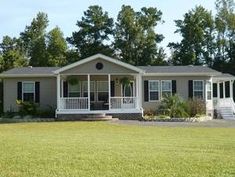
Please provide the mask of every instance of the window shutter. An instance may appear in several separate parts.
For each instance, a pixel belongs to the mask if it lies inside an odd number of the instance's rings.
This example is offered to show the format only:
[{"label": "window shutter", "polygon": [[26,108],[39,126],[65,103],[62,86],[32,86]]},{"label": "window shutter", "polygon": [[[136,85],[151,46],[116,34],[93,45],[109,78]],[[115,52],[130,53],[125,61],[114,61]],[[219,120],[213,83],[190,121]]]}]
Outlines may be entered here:
[{"label": "window shutter", "polygon": [[148,80],[145,80],[144,83],[144,101],[147,102],[149,101],[149,87]]},{"label": "window shutter", "polygon": [[216,97],[216,99],[218,95],[217,94],[217,83],[213,83],[213,97]]},{"label": "window shutter", "polygon": [[223,89],[224,91],[223,83],[219,83],[220,94],[220,98],[223,98]]},{"label": "window shutter", "polygon": [[69,82],[65,81],[63,83],[63,97],[68,97],[68,83]]},{"label": "window shutter", "polygon": [[111,97],[114,97],[115,95],[115,81],[111,81],[110,85],[111,83]]},{"label": "window shutter", "polygon": [[188,83],[188,96],[189,98],[193,98],[193,80],[189,80]]},{"label": "window shutter", "polygon": [[22,100],[22,82],[17,82],[17,98],[18,100]]},{"label": "window shutter", "polygon": [[35,82],[35,101],[36,103],[40,103],[40,82]]},{"label": "window shutter", "polygon": [[176,80],[172,80],[172,93],[173,95],[176,94],[177,91]]}]

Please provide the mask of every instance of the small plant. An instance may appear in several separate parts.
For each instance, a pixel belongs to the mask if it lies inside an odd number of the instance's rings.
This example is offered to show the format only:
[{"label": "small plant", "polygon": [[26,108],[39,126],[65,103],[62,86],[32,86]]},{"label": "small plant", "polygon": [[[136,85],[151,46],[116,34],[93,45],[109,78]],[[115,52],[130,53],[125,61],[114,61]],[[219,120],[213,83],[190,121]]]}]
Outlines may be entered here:
[{"label": "small plant", "polygon": [[37,104],[36,104],[32,102],[24,102],[21,100],[17,100],[16,102],[18,106],[19,104],[19,115],[22,116],[29,115],[33,116],[37,114],[37,106],[38,108]]},{"label": "small plant", "polygon": [[163,99],[159,108],[160,111],[161,109],[163,113],[164,111],[164,115],[166,115],[172,118],[184,118],[188,117],[187,109],[187,105],[186,104],[183,100],[182,98],[177,95],[173,95],[171,96],[167,96]]},{"label": "small plant", "polygon": [[191,99],[187,101],[188,109],[188,114],[192,117],[196,117],[197,114],[197,116],[200,115],[205,115],[206,113],[206,104],[204,100],[200,99]]},{"label": "small plant", "polygon": [[69,76],[68,75],[67,80],[70,85],[75,85],[79,84],[79,79],[75,76]]},{"label": "small plant", "polygon": [[130,84],[131,82],[129,78],[128,77],[124,77],[120,79],[120,83],[125,86],[131,85]]}]

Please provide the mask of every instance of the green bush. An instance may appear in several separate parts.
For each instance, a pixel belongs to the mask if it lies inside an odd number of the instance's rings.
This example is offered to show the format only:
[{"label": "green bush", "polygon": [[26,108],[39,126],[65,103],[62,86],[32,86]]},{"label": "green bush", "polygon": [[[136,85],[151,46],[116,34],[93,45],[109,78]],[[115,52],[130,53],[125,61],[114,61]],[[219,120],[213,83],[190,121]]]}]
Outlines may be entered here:
[{"label": "green bush", "polygon": [[37,115],[37,111],[38,105],[32,102],[23,102],[22,100],[18,100],[16,101],[19,106],[19,115],[22,116],[29,115],[33,116]]},{"label": "green bush", "polygon": [[176,95],[172,95],[174,96],[166,96],[161,102],[161,106],[160,104],[159,111],[164,115],[166,115],[172,118],[185,118],[189,116],[187,112],[187,105],[180,96]]},{"label": "green bush", "polygon": [[191,99],[187,101],[188,109],[187,113],[188,111],[188,113],[191,117],[195,117],[199,115],[205,115],[206,113],[206,104],[204,100],[200,99]]}]

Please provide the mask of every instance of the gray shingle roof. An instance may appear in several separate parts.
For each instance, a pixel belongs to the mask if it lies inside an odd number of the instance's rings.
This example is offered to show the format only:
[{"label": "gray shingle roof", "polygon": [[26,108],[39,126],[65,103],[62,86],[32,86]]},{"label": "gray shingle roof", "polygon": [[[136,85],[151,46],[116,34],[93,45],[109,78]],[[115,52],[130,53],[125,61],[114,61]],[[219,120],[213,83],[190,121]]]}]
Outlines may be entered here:
[{"label": "gray shingle roof", "polygon": [[0,74],[5,75],[52,75],[55,70],[59,69],[59,67],[23,67],[19,68],[14,68],[9,70],[2,73]]},{"label": "gray shingle roof", "polygon": [[219,74],[221,73],[217,71],[205,66],[137,66],[146,72],[147,73],[208,73],[215,74]]}]

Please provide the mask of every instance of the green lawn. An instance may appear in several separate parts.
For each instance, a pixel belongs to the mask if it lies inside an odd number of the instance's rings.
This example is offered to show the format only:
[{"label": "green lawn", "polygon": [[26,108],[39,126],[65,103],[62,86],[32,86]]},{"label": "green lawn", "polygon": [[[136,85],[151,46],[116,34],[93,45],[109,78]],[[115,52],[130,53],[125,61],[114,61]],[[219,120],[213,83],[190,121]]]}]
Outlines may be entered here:
[{"label": "green lawn", "polygon": [[16,176],[25,177],[53,177],[55,176],[66,177],[81,176],[79,177],[93,176],[91,177],[140,176],[146,177],[155,176],[175,176],[184,177],[195,176],[202,177],[207,176],[230,177],[235,176],[235,128],[200,128],[196,127],[186,128],[180,128],[149,126],[126,125],[112,124],[108,122],[53,122],[49,123],[30,123],[8,124],[0,124],[0,177],[12,177]]}]

